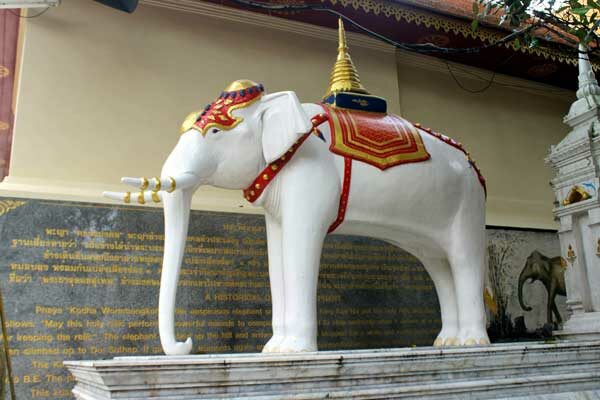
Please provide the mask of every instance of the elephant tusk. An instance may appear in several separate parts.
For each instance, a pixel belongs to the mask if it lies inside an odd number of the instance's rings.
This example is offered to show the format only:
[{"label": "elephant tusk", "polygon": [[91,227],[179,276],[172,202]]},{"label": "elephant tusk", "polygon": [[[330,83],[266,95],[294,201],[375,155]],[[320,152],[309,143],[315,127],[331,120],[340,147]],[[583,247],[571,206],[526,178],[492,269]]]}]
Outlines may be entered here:
[{"label": "elephant tusk", "polygon": [[149,189],[155,192],[165,191],[170,193],[177,189],[184,189],[192,187],[197,184],[198,179],[193,173],[185,173],[176,176],[158,177],[150,179],[143,177],[139,178],[127,177],[123,177],[121,180],[122,183],[138,188],[143,191]]},{"label": "elephant tusk", "polygon": [[131,200],[131,193],[129,192],[115,192],[105,191],[102,196],[113,200],[121,201],[125,203],[129,203]]},{"label": "elephant tusk", "polygon": [[121,201],[126,204],[135,203],[141,204],[145,204],[148,202],[160,203],[162,200],[162,192],[150,191],[142,191],[134,193],[128,192],[109,192],[107,191],[103,192],[103,196],[110,199]]},{"label": "elephant tusk", "polygon": [[128,177],[124,177],[120,179],[122,183],[135,187],[136,187],[143,191],[147,190],[150,186],[150,181],[145,177],[138,178]]},{"label": "elephant tusk", "polygon": [[175,177],[169,176],[161,178],[157,177],[150,179],[143,177],[140,178],[126,177],[121,178],[122,183],[139,188],[139,192],[116,192],[106,191],[102,193],[104,197],[122,202],[126,204],[134,203],[143,204],[150,202],[157,203],[161,203],[165,193],[171,193],[178,189],[185,189],[192,188],[198,184],[198,178],[193,173],[184,173]]}]

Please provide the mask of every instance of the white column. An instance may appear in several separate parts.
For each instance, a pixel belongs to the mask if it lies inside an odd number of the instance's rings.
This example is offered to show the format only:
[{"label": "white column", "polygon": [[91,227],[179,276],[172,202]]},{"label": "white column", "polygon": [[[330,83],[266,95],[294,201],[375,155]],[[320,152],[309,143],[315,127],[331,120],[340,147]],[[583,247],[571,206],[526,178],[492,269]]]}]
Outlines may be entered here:
[{"label": "white column", "polygon": [[[600,283],[600,208],[595,208],[588,211],[589,218],[588,223],[590,237],[588,241],[586,241],[590,247],[586,253],[588,257],[586,265],[587,282],[591,285],[595,283]],[[600,286],[592,286],[587,288],[590,295],[589,302],[589,311],[600,312]]]},{"label": "white column", "polygon": [[[567,298],[566,302],[569,318],[576,314],[584,312],[582,301],[580,288],[581,284],[581,278],[579,272],[579,261],[577,255],[577,251],[571,246],[576,242],[572,224],[573,217],[570,214],[560,219],[559,237],[562,257],[566,261],[565,282],[567,294]],[[572,259],[569,255],[569,247],[570,245],[576,259]]]}]

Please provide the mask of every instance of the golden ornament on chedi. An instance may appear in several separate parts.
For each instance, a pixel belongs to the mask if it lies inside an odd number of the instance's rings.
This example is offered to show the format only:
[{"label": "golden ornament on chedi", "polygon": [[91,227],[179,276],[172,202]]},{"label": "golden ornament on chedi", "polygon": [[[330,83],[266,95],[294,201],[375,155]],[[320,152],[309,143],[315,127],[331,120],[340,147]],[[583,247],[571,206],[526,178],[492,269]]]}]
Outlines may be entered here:
[{"label": "golden ornament on chedi", "polygon": [[370,94],[362,85],[357,71],[348,52],[344,27],[341,17],[338,21],[338,32],[339,38],[338,55],[330,76],[330,82],[328,90],[325,96],[326,97],[333,93],[343,92],[347,92],[365,94]]}]

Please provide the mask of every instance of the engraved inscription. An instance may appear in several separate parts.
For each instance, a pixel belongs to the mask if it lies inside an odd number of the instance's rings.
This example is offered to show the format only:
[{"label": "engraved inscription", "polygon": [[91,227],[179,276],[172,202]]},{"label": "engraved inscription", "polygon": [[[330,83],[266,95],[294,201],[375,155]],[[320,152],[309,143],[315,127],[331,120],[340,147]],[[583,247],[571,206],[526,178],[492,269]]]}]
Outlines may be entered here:
[{"label": "engraved inscription", "polygon": [[[96,359],[126,356],[162,354],[158,335],[157,310],[163,247],[163,223],[161,210],[34,200],[28,201],[0,217],[0,287],[4,301],[9,350],[13,368],[13,379],[19,399],[70,399],[73,379],[61,365],[64,359]],[[271,311],[264,220],[260,216],[192,211],[185,256],[180,278],[176,314],[177,340],[193,337],[196,353],[258,352],[271,336]],[[430,345],[440,329],[439,309],[433,285],[418,260],[406,252],[379,241],[355,237],[331,236],[325,242],[320,274],[318,298],[319,324],[319,349],[326,350]]]}]

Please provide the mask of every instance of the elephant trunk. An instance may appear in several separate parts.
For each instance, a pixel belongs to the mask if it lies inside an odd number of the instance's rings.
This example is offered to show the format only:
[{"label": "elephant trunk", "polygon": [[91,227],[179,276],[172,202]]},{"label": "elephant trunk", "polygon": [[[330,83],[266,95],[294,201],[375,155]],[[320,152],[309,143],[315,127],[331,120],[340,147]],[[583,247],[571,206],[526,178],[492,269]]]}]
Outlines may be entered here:
[{"label": "elephant trunk", "polygon": [[526,311],[530,311],[533,309],[532,308],[524,303],[523,296],[523,285],[528,278],[530,278],[526,274],[524,269],[519,276],[518,289],[518,297],[521,308]]},{"label": "elephant trunk", "polygon": [[162,348],[166,355],[185,355],[190,353],[192,349],[192,341],[190,337],[184,342],[177,342],[175,335],[175,305],[178,280],[183,259],[187,235],[191,202],[193,192],[191,188],[176,190],[172,193],[167,193],[163,196],[165,223],[165,234],[164,249],[159,300],[159,331]]}]

